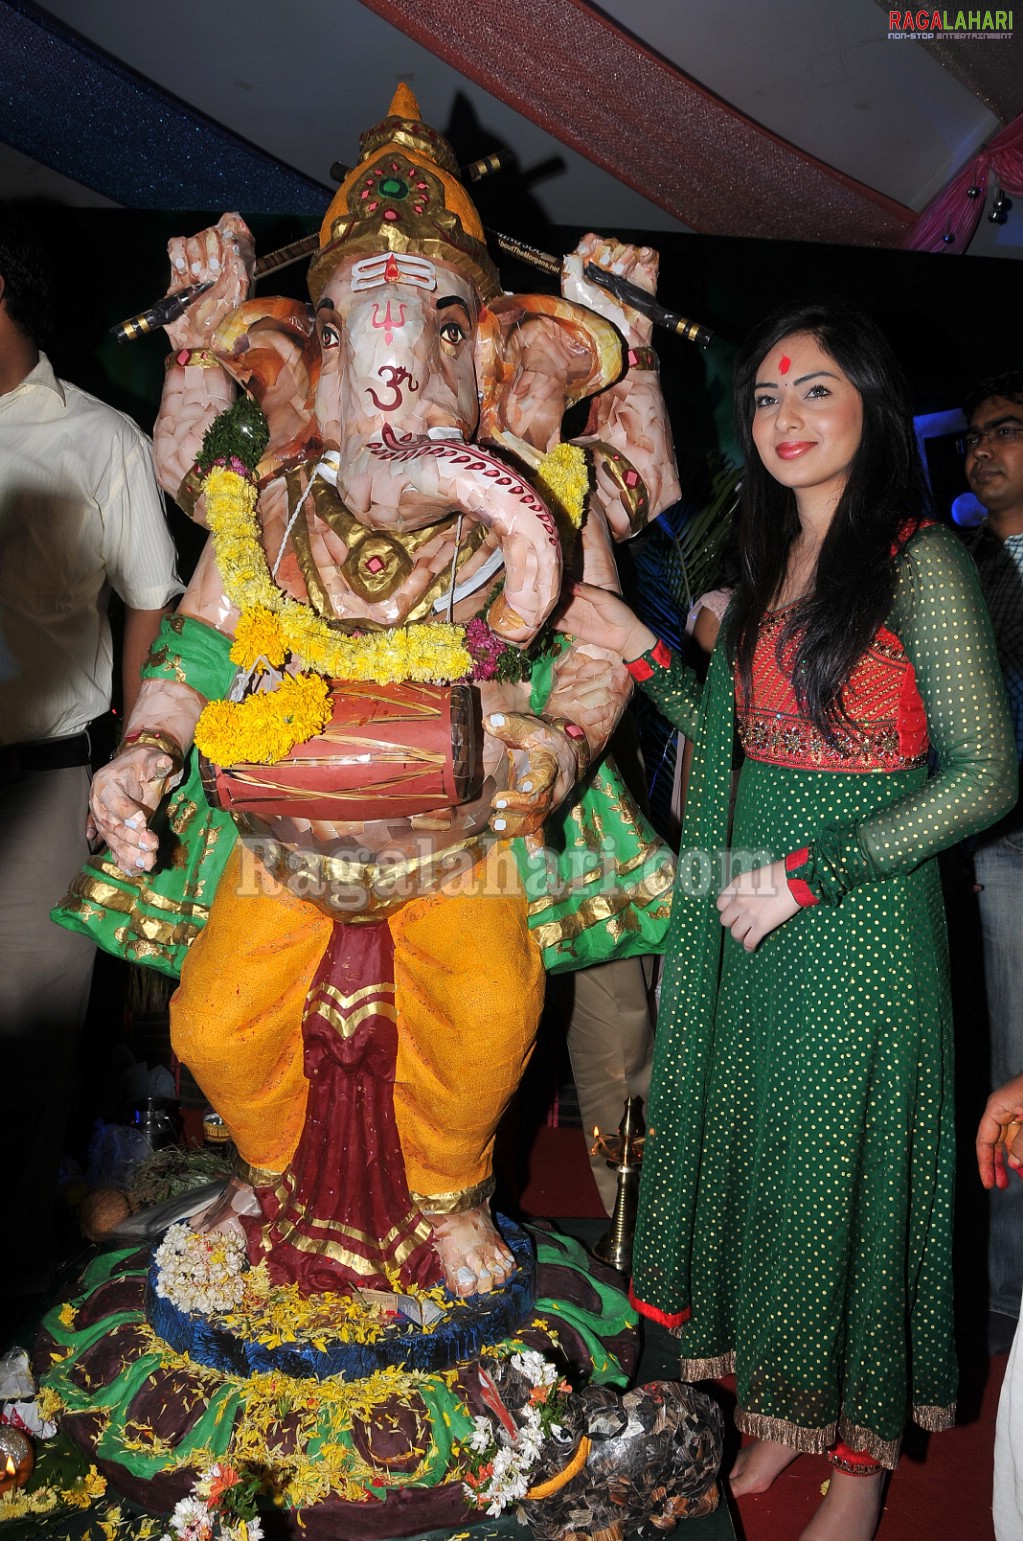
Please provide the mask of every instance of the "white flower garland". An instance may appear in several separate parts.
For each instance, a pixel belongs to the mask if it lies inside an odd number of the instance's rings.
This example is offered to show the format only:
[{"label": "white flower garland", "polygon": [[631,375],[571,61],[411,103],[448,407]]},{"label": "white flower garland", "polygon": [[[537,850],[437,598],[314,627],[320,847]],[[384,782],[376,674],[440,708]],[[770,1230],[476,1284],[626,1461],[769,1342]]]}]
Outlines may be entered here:
[{"label": "white flower garland", "polygon": [[[238,1478],[232,1469],[215,1464],[197,1479],[192,1494],[178,1502],[170,1518],[170,1530],[161,1537],[161,1541],[263,1541],[264,1532],[258,1518],[241,1519],[233,1515],[229,1518],[219,1512],[218,1501],[211,1500],[211,1492],[216,1485],[220,1488],[220,1498]],[[221,1483],[222,1473],[227,1477],[227,1484]]]},{"label": "white flower garland", "polygon": [[480,1476],[486,1479],[478,1484],[471,1481],[463,1484],[474,1503],[492,1517],[499,1517],[506,1507],[525,1498],[530,1487],[529,1473],[539,1460],[543,1444],[549,1435],[561,1437],[562,1428],[550,1419],[549,1403],[566,1389],[558,1368],[535,1350],[524,1350],[511,1356],[511,1364],[525,1376],[540,1395],[516,1414],[518,1425],[514,1439],[502,1428],[496,1429],[487,1416],[474,1416],[474,1430],[467,1442],[468,1448],[482,1458]]},{"label": "white flower garland", "polygon": [[176,1224],[169,1229],[155,1256],[158,1269],[155,1291],[183,1311],[207,1316],[232,1309],[240,1303],[244,1292],[243,1275],[247,1266],[245,1240],[238,1235],[224,1232],[199,1233],[186,1224]]}]

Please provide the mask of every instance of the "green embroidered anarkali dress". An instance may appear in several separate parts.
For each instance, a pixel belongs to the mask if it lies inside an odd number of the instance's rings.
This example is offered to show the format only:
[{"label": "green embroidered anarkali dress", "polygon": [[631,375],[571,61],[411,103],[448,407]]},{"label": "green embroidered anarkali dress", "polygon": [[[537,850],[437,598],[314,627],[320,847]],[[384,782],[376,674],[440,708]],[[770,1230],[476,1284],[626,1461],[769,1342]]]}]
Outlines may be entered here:
[{"label": "green embroidered anarkali dress", "polygon": [[[852,721],[833,747],[800,715],[777,643],[785,612],[766,616],[758,642],[751,701],[737,703],[724,646],[716,648],[705,690],[660,647],[646,657],[645,691],[696,743],[661,1002],[636,1248],[634,1293],[642,1309],[678,1330],[686,1379],[736,1372],[741,1429],[809,1451],[824,1451],[839,1440],[894,1467],[906,1417],[937,1430],[955,1420],[956,1370],[952,1336],[951,1213],[953,1174],[952,1042],[945,929],[935,854],[994,821],[1015,797],[1015,756],[990,628],[972,564],[952,532],[933,525],[916,532],[898,557],[898,584],[890,619],[854,673],[844,699]],[[722,929],[714,900],[727,879],[720,853],[730,847],[738,867],[786,859],[793,891],[806,906],[749,954]],[[731,830],[727,827],[734,727],[745,749]]]}]

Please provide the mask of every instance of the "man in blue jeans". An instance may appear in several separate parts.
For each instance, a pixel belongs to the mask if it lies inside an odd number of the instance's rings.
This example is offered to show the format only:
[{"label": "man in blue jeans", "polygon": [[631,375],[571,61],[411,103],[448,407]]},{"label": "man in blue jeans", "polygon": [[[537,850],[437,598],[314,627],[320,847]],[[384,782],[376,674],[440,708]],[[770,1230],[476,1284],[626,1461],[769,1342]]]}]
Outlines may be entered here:
[{"label": "man in blue jeans", "polygon": [[[964,403],[969,425],[964,437],[965,471],[969,486],[987,512],[972,548],[993,622],[1006,689],[1014,721],[1018,753],[1023,760],[1023,369],[980,381]],[[974,854],[983,947],[991,1052],[990,1076],[993,1086],[1010,1080],[1023,1062],[1023,800],[1013,811],[983,836]],[[989,1304],[994,1320],[992,1349],[1008,1348],[1023,1293],[1023,1182],[992,1190],[989,1253]]]}]

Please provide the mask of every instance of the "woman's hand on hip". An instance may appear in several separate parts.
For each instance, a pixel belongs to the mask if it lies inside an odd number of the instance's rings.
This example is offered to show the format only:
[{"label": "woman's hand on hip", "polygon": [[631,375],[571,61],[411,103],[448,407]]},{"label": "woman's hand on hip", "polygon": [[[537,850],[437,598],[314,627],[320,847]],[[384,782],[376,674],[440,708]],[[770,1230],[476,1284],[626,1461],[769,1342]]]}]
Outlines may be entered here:
[{"label": "woman's hand on hip", "polygon": [[765,937],[799,912],[800,906],[789,889],[784,861],[780,860],[768,866],[762,866],[740,874],[723,890],[716,901],[721,923],[746,950],[752,952]]}]

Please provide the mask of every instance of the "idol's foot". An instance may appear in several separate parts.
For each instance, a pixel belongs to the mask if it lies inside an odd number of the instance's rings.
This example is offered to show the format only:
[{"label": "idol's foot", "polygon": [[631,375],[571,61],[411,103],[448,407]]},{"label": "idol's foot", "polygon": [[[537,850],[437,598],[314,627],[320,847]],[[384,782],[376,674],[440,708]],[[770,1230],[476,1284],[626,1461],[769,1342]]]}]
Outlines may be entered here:
[{"label": "idol's foot", "polygon": [[766,1492],[780,1473],[796,1458],[799,1452],[791,1447],[772,1440],[756,1440],[740,1449],[728,1478],[731,1494],[736,1498]]},{"label": "idol's foot", "polygon": [[451,1294],[462,1297],[490,1292],[501,1287],[515,1269],[514,1259],[496,1229],[488,1205],[484,1204],[458,1214],[429,1217],[433,1230],[433,1244],[442,1266],[445,1285]]},{"label": "idol's foot", "polygon": [[232,1176],[222,1194],[214,1202],[191,1217],[189,1222],[192,1228],[202,1233],[217,1231],[239,1235],[244,1238],[245,1232],[240,1216],[258,1216],[261,1211],[253,1188],[238,1177]]},{"label": "idol's foot", "polygon": [[855,1475],[833,1469],[826,1495],[809,1524],[800,1534],[799,1541],[872,1541],[878,1529],[887,1472],[882,1470],[870,1475]]}]

